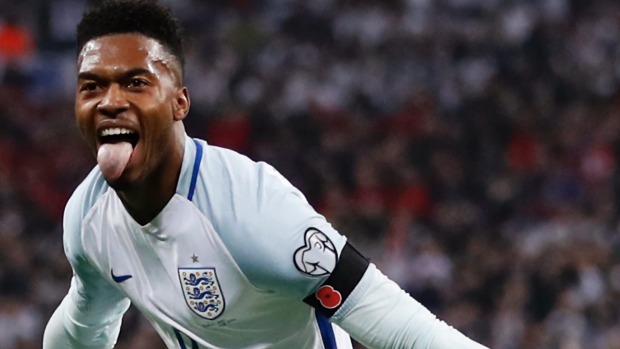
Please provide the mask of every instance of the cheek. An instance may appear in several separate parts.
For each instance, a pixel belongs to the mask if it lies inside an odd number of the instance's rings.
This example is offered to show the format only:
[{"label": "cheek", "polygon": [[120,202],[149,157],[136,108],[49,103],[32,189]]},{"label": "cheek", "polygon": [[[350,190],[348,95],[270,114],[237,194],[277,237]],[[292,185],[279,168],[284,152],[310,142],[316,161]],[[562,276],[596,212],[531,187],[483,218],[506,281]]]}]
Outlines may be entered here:
[{"label": "cheek", "polygon": [[95,138],[94,133],[94,118],[91,114],[87,105],[76,103],[75,112],[74,110],[76,123],[79,130],[83,137],[90,142]]},{"label": "cheek", "polygon": [[147,147],[152,148],[159,152],[162,143],[166,143],[168,139],[172,125],[172,117],[168,110],[163,110],[161,107],[148,110],[144,110],[139,122],[142,132],[141,136],[146,142]]},{"label": "cheek", "polygon": [[170,101],[166,99],[160,99],[158,100],[153,100],[151,104],[145,106],[143,110],[145,116],[142,121],[145,127],[152,133],[159,134],[168,132],[174,121],[173,110]]}]

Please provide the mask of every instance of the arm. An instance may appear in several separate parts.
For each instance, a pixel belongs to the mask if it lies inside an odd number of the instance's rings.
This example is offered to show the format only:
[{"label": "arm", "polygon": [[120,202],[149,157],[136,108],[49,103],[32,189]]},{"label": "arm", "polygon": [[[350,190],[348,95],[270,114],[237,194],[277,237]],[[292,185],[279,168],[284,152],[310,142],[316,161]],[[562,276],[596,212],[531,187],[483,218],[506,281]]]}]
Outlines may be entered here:
[{"label": "arm", "polygon": [[[73,277],[69,291],[48,322],[43,339],[43,349],[57,349],[76,348],[93,349],[97,348],[108,349],[113,347],[120,331],[122,316],[129,307],[129,300],[123,297],[117,292],[110,292],[110,286],[101,284],[104,280],[91,279],[85,284],[77,274]],[[96,284],[100,284],[101,288],[97,288]]]},{"label": "arm", "polygon": [[382,274],[374,265],[370,265],[357,285],[342,306],[330,320],[340,326],[359,342],[372,349],[387,348],[394,349],[398,348],[431,349],[484,349],[485,347],[471,340],[458,331],[439,320],[427,309],[407,294],[395,283]]},{"label": "arm", "polygon": [[81,241],[82,218],[90,205],[83,203],[96,200],[96,190],[103,190],[98,187],[93,189],[81,184],[67,204],[63,221],[64,228],[63,242],[66,255],[74,272],[69,291],[50,319],[44,332],[43,343],[43,349],[94,348],[112,348],[117,339],[120,328],[122,316],[129,306],[129,301],[115,288],[106,281],[93,267],[85,256]]},{"label": "arm", "polygon": [[[223,173],[227,175],[224,179],[217,177],[218,173],[211,173],[210,183],[234,182],[236,186],[232,188],[233,194],[228,193],[220,194],[222,201],[232,200],[229,205],[221,205],[214,209],[216,230],[228,231],[222,238],[235,256],[238,263],[255,286],[291,296],[305,297],[304,301],[345,330],[353,337],[371,348],[444,349],[484,349],[438,319],[384,276],[348,243],[325,219],[312,208],[299,191],[268,165],[249,166],[247,162],[233,163],[239,157],[228,157]],[[243,222],[234,226],[220,226],[218,222],[237,222],[243,216]],[[233,165],[247,167],[243,171],[233,169]],[[218,218],[224,214],[233,214],[229,219]],[[218,161],[211,153],[210,161]],[[240,226],[248,231],[238,232]],[[226,211],[216,211],[226,207]]]}]

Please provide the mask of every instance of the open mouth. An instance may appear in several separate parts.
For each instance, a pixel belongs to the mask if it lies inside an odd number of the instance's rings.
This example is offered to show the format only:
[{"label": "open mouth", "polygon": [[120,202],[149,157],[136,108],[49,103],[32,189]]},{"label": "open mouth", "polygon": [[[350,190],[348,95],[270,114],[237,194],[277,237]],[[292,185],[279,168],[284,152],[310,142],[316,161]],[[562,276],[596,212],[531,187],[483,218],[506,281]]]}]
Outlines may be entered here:
[{"label": "open mouth", "polygon": [[133,130],[126,128],[104,128],[99,133],[99,137],[101,144],[112,143],[127,142],[131,144],[134,149],[137,143],[138,143],[139,137],[138,133]]}]

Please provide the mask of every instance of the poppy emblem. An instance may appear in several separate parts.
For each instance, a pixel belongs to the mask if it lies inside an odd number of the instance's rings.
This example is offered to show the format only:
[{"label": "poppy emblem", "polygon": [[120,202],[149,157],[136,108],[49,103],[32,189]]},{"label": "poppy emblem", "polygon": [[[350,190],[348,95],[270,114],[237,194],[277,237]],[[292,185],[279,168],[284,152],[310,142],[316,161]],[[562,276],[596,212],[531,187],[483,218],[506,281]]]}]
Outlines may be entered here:
[{"label": "poppy emblem", "polygon": [[315,294],[317,298],[323,307],[328,309],[332,309],[336,308],[341,305],[342,297],[341,293],[336,290],[330,285],[325,285],[320,287]]}]

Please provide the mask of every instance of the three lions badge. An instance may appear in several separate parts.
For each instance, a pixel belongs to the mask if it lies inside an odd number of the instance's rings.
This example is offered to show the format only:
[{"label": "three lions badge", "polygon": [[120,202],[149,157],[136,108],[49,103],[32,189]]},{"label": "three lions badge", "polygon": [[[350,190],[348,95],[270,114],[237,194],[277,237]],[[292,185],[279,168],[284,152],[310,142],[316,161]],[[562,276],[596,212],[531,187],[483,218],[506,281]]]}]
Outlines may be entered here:
[{"label": "three lions badge", "polygon": [[225,304],[223,294],[217,276],[215,268],[178,268],[178,273],[185,301],[191,310],[198,315],[204,318],[211,320],[215,319],[224,312]]}]

